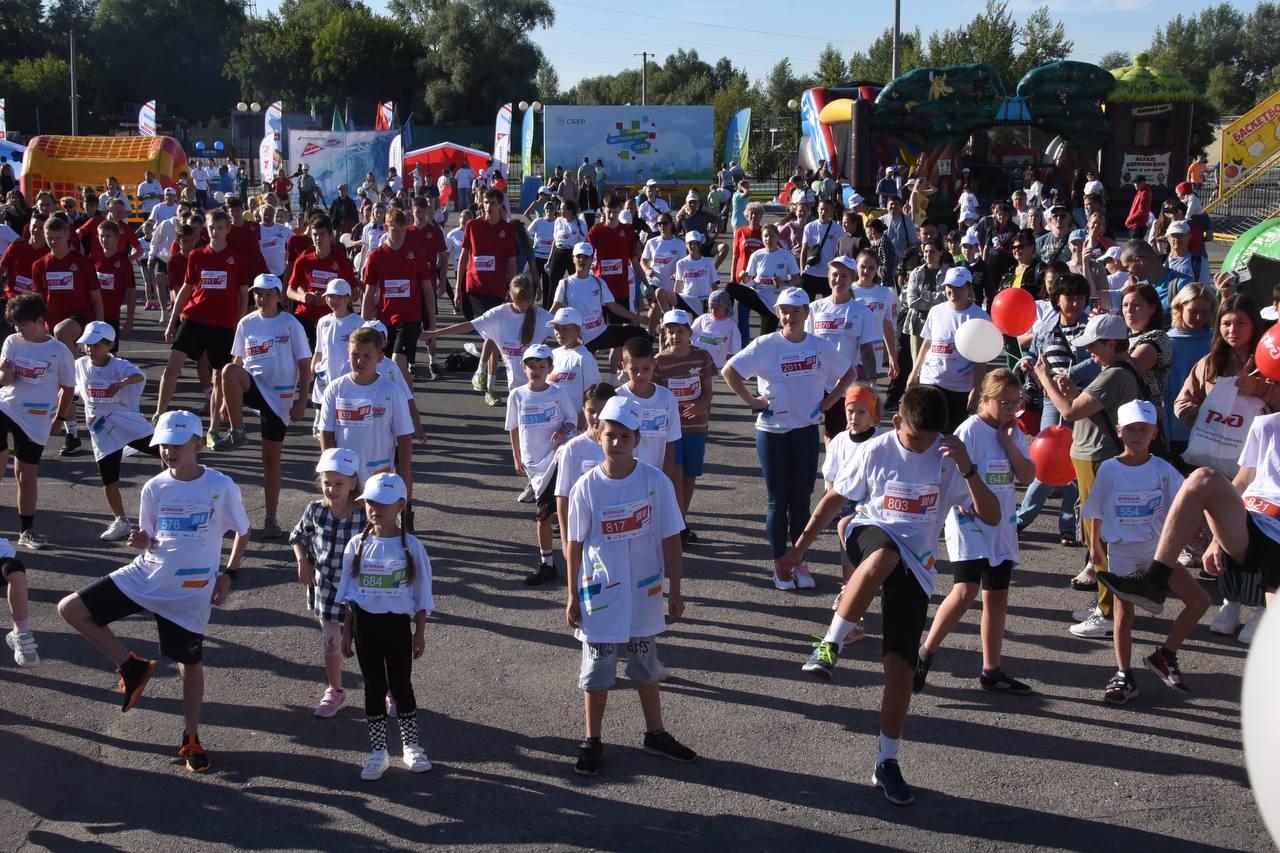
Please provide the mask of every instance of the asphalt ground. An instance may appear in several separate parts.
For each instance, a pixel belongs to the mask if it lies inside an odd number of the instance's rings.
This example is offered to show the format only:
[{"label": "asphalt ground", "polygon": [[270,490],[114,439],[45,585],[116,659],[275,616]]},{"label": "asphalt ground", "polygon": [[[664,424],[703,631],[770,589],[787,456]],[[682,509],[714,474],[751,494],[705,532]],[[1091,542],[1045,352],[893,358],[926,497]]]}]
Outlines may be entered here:
[{"label": "asphalt ground", "polygon": [[[0,849],[169,851],[198,842],[204,850],[298,850],[514,847],[541,849],[879,849],[1270,850],[1243,767],[1238,706],[1245,648],[1200,626],[1179,655],[1192,693],[1180,695],[1140,670],[1141,697],[1126,707],[1105,706],[1100,695],[1114,669],[1110,641],[1073,638],[1069,613],[1090,599],[1066,586],[1085,557],[1056,543],[1056,519],[1048,512],[1022,537],[1023,560],[1011,591],[1004,668],[1035,685],[1033,697],[995,695],[979,689],[978,607],[965,617],[938,657],[925,692],[915,698],[900,758],[918,802],[895,809],[868,783],[876,755],[880,690],[878,604],[867,617],[869,639],[848,649],[830,686],[811,681],[799,667],[828,622],[840,572],[833,533],[811,553],[819,588],[806,594],[773,590],[763,532],[764,497],[749,414],[719,386],[706,468],[689,520],[702,538],[685,556],[687,614],[659,642],[671,679],[662,686],[667,728],[701,755],[689,766],[641,753],[643,723],[634,692],[623,677],[606,714],[604,764],[600,777],[584,781],[570,770],[582,728],[578,646],[564,625],[564,587],[525,588],[520,580],[537,562],[530,508],[519,504],[501,408],[487,408],[463,375],[415,386],[431,439],[414,453],[418,530],[432,558],[438,611],[428,622],[426,655],[413,667],[420,728],[435,769],[417,776],[396,763],[378,783],[358,779],[368,746],[358,668],[347,664],[348,706],[331,721],[311,716],[324,686],[319,632],[305,605],[288,545],[254,538],[231,599],[212,617],[205,646],[207,686],[202,737],[214,766],[198,777],[178,764],[182,692],[175,666],[165,661],[137,708],[122,716],[110,664],[56,616],[58,599],[131,559],[129,549],[96,539],[109,520],[90,453],[61,460],[56,438],[41,465],[39,528],[52,540],[49,550],[26,554],[42,665],[24,670],[0,657]],[[291,524],[312,497],[316,443],[297,426],[286,441],[281,523]],[[255,527],[263,517],[255,421],[250,416],[251,444],[236,452],[201,457],[240,482]],[[152,404],[165,349],[152,313],[122,350],[150,376],[144,407]],[[137,616],[116,628],[140,654],[157,655],[154,624]],[[132,515],[153,461],[126,459],[122,486]],[[1140,615],[1135,628],[1135,656],[1148,654],[1167,629],[1167,621]],[[194,374],[186,375],[177,404],[198,405]],[[17,513],[5,511],[0,532],[16,538]],[[0,504],[14,505],[12,476],[0,488]],[[944,567],[933,606],[951,586]]]}]

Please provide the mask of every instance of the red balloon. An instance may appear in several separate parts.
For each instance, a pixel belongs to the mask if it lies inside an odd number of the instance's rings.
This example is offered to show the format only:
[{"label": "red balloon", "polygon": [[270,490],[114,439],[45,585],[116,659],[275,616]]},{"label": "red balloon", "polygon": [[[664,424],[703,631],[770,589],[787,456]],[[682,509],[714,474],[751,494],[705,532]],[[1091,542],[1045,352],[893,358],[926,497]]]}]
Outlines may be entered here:
[{"label": "red balloon", "polygon": [[1026,334],[1033,326],[1037,317],[1036,301],[1030,292],[1022,288],[1010,287],[997,294],[991,304],[991,315],[993,323],[1006,335],[1016,337]]},{"label": "red balloon", "polygon": [[1059,425],[1054,425],[1040,431],[1032,441],[1030,447],[1030,455],[1036,466],[1036,477],[1044,484],[1050,486],[1065,486],[1077,477],[1069,453],[1072,440],[1072,429]]},{"label": "red balloon", "polygon": [[1255,350],[1255,364],[1260,373],[1267,378],[1274,381],[1280,381],[1280,324],[1272,326],[1261,338]]}]

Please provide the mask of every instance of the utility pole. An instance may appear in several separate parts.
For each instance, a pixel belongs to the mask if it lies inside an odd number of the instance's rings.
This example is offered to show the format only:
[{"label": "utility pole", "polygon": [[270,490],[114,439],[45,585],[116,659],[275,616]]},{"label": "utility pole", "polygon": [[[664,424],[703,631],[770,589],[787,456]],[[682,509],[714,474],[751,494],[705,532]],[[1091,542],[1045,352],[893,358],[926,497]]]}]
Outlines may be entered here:
[{"label": "utility pole", "polygon": [[74,136],[78,135],[78,103],[79,97],[77,93],[76,78],[76,55],[74,30],[70,30],[69,35],[69,45],[70,57],[69,61],[70,75],[70,101],[71,135]]},{"label": "utility pole", "polygon": [[652,54],[647,52],[635,53],[632,55],[642,57],[641,80],[641,105],[644,106],[647,102],[647,57]]},{"label": "utility pole", "polygon": [[901,73],[901,47],[900,49],[901,35],[900,21],[901,13],[901,0],[894,0],[893,44],[892,55],[892,76],[895,80]]}]

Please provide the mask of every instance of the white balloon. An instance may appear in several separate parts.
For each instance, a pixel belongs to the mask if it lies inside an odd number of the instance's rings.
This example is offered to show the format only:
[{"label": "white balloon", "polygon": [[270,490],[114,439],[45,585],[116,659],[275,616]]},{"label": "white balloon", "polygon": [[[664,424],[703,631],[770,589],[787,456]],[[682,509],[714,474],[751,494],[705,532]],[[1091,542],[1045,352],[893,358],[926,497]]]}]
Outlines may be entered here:
[{"label": "white balloon", "polygon": [[991,321],[979,318],[968,320],[961,324],[955,335],[955,348],[965,359],[977,363],[984,364],[993,360],[1003,351],[1004,345],[1003,335]]},{"label": "white balloon", "polygon": [[1280,760],[1280,728],[1276,725],[1280,717],[1280,679],[1276,678],[1274,662],[1280,653],[1280,618],[1272,617],[1268,611],[1260,623],[1252,640],[1244,672],[1241,704],[1244,756],[1253,793],[1264,822],[1274,841],[1280,844]]}]

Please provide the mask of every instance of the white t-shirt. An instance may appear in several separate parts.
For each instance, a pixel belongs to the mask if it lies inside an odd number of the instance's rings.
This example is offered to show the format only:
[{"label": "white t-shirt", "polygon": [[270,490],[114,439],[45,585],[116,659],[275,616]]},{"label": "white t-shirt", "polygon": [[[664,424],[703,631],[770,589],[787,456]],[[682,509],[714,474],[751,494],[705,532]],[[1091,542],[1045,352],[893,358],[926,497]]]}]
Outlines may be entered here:
[{"label": "white t-shirt", "polygon": [[888,318],[891,327],[895,327],[899,301],[894,289],[882,284],[869,287],[855,285],[851,290],[854,298],[868,308],[875,319],[876,333],[873,339],[873,346],[876,353],[877,371],[883,371],[885,367],[885,339],[883,335],[884,319]]},{"label": "white t-shirt", "polygon": [[902,446],[895,431],[891,430],[858,446],[849,465],[839,473],[834,489],[859,506],[845,533],[849,536],[856,526],[873,525],[882,529],[899,545],[901,559],[911,571],[927,595],[933,594],[938,539],[948,510],[967,501],[969,493],[963,477],[954,462],[941,456],[938,440],[923,453],[915,453]]},{"label": "white t-shirt", "polygon": [[549,382],[561,388],[575,409],[580,408],[583,402],[586,387],[599,383],[602,379],[594,356],[582,346],[573,349],[558,347],[553,350],[553,362],[552,371],[548,378]]},{"label": "white t-shirt", "polygon": [[148,218],[159,223],[171,219],[176,216],[178,206],[177,202],[165,202],[161,201],[154,204],[150,211]]},{"label": "white t-shirt", "polygon": [[446,242],[450,254],[451,262],[456,262],[459,256],[461,249],[461,245],[464,234],[464,230],[461,226],[448,232],[446,236]]},{"label": "white t-shirt", "polygon": [[719,274],[713,259],[704,256],[695,260],[689,256],[677,260],[675,275],[678,286],[677,292],[694,310],[695,316],[703,311],[707,299],[719,280]]},{"label": "white t-shirt", "polygon": [[572,249],[577,243],[587,241],[588,231],[583,221],[579,218],[568,220],[563,217],[558,217],[554,220],[553,235],[553,242],[555,246],[564,249]]},{"label": "white t-shirt", "polygon": [[765,432],[781,433],[818,423],[821,415],[820,404],[828,392],[833,389],[850,367],[850,361],[839,353],[833,344],[815,335],[807,335],[798,343],[791,342],[779,331],[755,339],[727,362],[744,378],[756,376],[759,395],[769,399],[772,406],[757,416],[756,428]]},{"label": "white t-shirt", "polygon": [[[955,434],[964,444],[972,461],[978,468],[978,474],[1000,503],[1001,521],[994,527],[974,517],[960,513],[960,508],[971,509],[971,501],[964,507],[953,508],[946,516],[945,537],[950,560],[957,561],[985,558],[993,566],[1009,561],[1019,562],[1016,517],[1017,506],[1016,483],[1011,462],[999,442],[997,430],[977,416],[970,416],[958,427]],[[1015,443],[1024,457],[1028,454],[1029,443],[1025,434],[1020,429],[1015,432]]]},{"label": "white t-shirt", "polygon": [[748,260],[746,268],[747,275],[754,284],[754,288],[762,300],[771,311],[775,309],[780,290],[788,280],[800,273],[799,265],[794,255],[782,247],[772,252],[762,248],[755,251]]},{"label": "white t-shirt", "polygon": [[642,251],[642,260],[647,260],[656,277],[656,286],[667,289],[674,289],[673,279],[677,273],[677,262],[687,257],[687,250],[684,241],[677,237],[666,239],[655,237],[646,242]]},{"label": "white t-shirt", "polygon": [[[835,222],[825,223],[815,219],[805,225],[802,238],[803,247],[802,252],[807,256],[809,247],[821,246],[819,263],[804,268],[804,274],[823,278],[827,278],[829,262],[837,255],[839,238],[845,234],[841,225]],[[822,241],[825,232],[826,240]]]},{"label": "white t-shirt", "polygon": [[980,204],[978,197],[974,194],[966,190],[959,195],[958,202],[960,211],[959,220],[963,221],[967,219],[972,219],[976,220],[980,218],[978,215]]},{"label": "white t-shirt", "polygon": [[299,361],[308,361],[312,354],[302,326],[293,315],[281,311],[272,317],[265,317],[257,310],[241,318],[237,325],[232,346],[232,355],[241,358],[245,369],[253,378],[258,390],[276,415],[287,424],[290,420],[290,409],[298,392]]},{"label": "white t-shirt", "polygon": [[535,313],[532,337],[527,344],[521,341],[521,331],[527,315],[516,311],[512,303],[504,303],[471,320],[473,328],[484,339],[493,341],[501,353],[508,377],[508,388],[513,389],[525,384],[527,380],[522,364],[522,357],[525,349],[546,339],[551,313],[537,305],[531,308]]},{"label": "white t-shirt", "polygon": [[359,385],[350,373],[330,381],[322,401],[320,423],[322,432],[334,432],[336,446],[354,451],[361,459],[360,483],[375,473],[393,471],[398,438],[415,432],[408,406],[408,398],[392,379],[381,375],[369,385]]},{"label": "white t-shirt", "polygon": [[197,634],[205,633],[210,613],[210,602],[221,564],[224,534],[230,532],[246,536],[250,526],[238,486],[226,475],[204,466],[201,475],[192,481],[180,481],[168,470],[150,479],[141,490],[138,528],[151,538],[151,546],[129,564],[112,572],[109,576],[122,593],[143,608]]},{"label": "white t-shirt", "polygon": [[1273,540],[1280,541],[1280,413],[1257,416],[1250,427],[1239,461],[1240,467],[1250,467],[1256,469],[1254,478],[1243,494],[1246,509],[1250,511],[1257,526]]},{"label": "white t-shirt", "polygon": [[191,172],[191,178],[196,189],[200,191],[208,191],[208,172],[202,167],[196,167]]},{"label": "white t-shirt", "polygon": [[562,388],[551,385],[541,391],[534,391],[526,384],[510,390],[507,402],[505,428],[507,432],[517,428],[521,461],[535,493],[541,493],[547,473],[551,470],[556,450],[551,437],[563,427],[573,428],[577,422],[577,409],[570,403]]},{"label": "white t-shirt", "polygon": [[534,254],[536,258],[545,259],[550,257],[554,242],[555,222],[542,218],[530,222],[527,229],[534,242]]},{"label": "white t-shirt", "polygon": [[459,190],[469,189],[474,179],[474,172],[468,167],[464,167],[455,172],[455,177]]},{"label": "white t-shirt", "polygon": [[414,401],[413,393],[410,388],[404,372],[393,359],[383,356],[377,363],[375,368],[378,375],[392,382],[402,393],[411,405]]},{"label": "white t-shirt", "polygon": [[96,461],[121,449],[128,443],[153,434],[152,424],[138,411],[145,381],[128,386],[112,396],[107,395],[108,386],[144,372],[127,360],[117,357],[110,357],[106,364],[100,367],[94,365],[87,355],[75,361],[75,383],[76,393],[84,403],[86,421]]},{"label": "white t-shirt", "polygon": [[331,313],[324,316],[316,323],[316,346],[315,351],[320,355],[315,363],[313,391],[311,399],[318,404],[321,400],[325,389],[332,379],[348,373],[350,369],[349,354],[349,338],[353,331],[363,325],[364,319],[358,314],[352,312],[341,318]]},{"label": "white t-shirt", "polygon": [[812,302],[805,323],[806,331],[819,336],[835,345],[836,349],[854,365],[861,365],[861,345],[870,344],[878,338],[883,340],[883,330],[878,327],[874,316],[861,302],[851,298],[842,303],[835,302],[831,296]]},{"label": "white t-shirt", "polygon": [[742,350],[741,335],[735,318],[729,316],[718,320],[712,313],[704,313],[695,318],[691,328],[693,345],[710,353],[714,364],[717,370],[723,368],[726,359]]},{"label": "white t-shirt", "polygon": [[936,386],[950,391],[965,392],[973,389],[974,375],[974,364],[960,355],[955,346],[955,335],[961,324],[971,319],[990,319],[989,315],[974,303],[962,311],[957,311],[945,302],[933,306],[928,312],[920,337],[930,342],[929,352],[922,354],[922,363],[919,377],[921,384]]},{"label": "white t-shirt", "polygon": [[568,539],[583,544],[582,559],[575,585],[581,607],[581,625],[575,632],[575,638],[591,643],[626,643],[633,637],[653,637],[666,631],[662,591],[665,568],[662,541],[683,531],[684,524],[672,484],[661,470],[638,461],[631,475],[619,480],[610,479],[601,466],[595,467],[576,482],[569,495]]},{"label": "white t-shirt", "polygon": [[52,337],[41,343],[30,343],[17,332],[7,337],[0,349],[0,364],[10,363],[14,372],[14,383],[0,387],[0,410],[21,427],[31,441],[41,445],[46,444],[57,408],[58,393],[61,387],[74,388],[75,374],[72,354],[62,342]]},{"label": "white t-shirt", "polygon": [[639,204],[638,211],[640,215],[652,229],[657,230],[657,220],[664,213],[670,213],[670,205],[663,199],[659,197],[655,197],[653,201],[647,199]]},{"label": "white t-shirt", "polygon": [[668,444],[677,441],[682,437],[679,408],[675,395],[666,387],[654,384],[654,393],[646,398],[640,398],[628,383],[617,388],[617,396],[634,401],[641,413],[640,439],[634,455],[636,459],[662,469]]},{"label": "white t-shirt", "polygon": [[[141,211],[144,218],[149,217],[152,210],[162,199],[164,189],[158,181],[145,181],[138,185],[137,194],[141,204]],[[146,198],[150,195],[154,198]]]},{"label": "white t-shirt", "polygon": [[259,226],[259,242],[262,255],[268,269],[273,274],[279,276],[283,274],[286,264],[286,254],[287,242],[294,234],[293,230],[284,225],[277,223],[270,226]]},{"label": "white t-shirt", "polygon": [[1124,545],[1155,541],[1159,538],[1169,509],[1184,481],[1183,476],[1166,460],[1153,456],[1140,466],[1128,465],[1114,458],[1106,460],[1099,466],[1093,486],[1081,510],[1082,518],[1101,520],[1101,538],[1109,545]]},{"label": "white t-shirt", "polygon": [[573,487],[582,476],[604,461],[605,453],[598,440],[585,432],[575,436],[560,447],[556,455],[557,477],[555,492],[557,497],[569,497]]},{"label": "white t-shirt", "polygon": [[834,484],[839,478],[840,473],[848,468],[854,454],[861,444],[883,433],[886,429],[877,426],[872,428],[871,435],[861,442],[855,442],[849,430],[844,430],[828,442],[821,470],[824,481]]},{"label": "white t-shirt", "polygon": [[554,304],[573,307],[580,313],[583,322],[581,333],[584,344],[589,343],[603,333],[605,325],[604,315],[604,304],[615,301],[608,287],[596,276],[589,274],[582,279],[575,274],[565,277],[557,286],[553,299]]},{"label": "white t-shirt", "polygon": [[[371,534],[364,536],[357,536],[348,541],[342,556],[342,573],[335,599],[338,604],[351,603],[368,613],[414,615],[421,611],[430,614],[434,609],[431,565],[425,548],[415,536],[406,534],[403,540],[399,537],[380,537]],[[413,562],[414,576],[411,582],[407,577],[406,549]],[[352,571],[357,551],[360,555],[359,575],[353,575]]]}]

